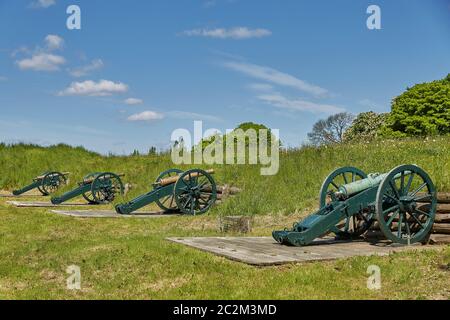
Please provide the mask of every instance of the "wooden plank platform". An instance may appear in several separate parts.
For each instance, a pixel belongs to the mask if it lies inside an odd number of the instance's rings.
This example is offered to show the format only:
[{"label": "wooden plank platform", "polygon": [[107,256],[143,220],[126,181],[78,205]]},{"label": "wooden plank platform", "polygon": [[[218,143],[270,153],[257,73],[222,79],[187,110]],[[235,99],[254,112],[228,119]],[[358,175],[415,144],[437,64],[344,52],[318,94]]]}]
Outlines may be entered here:
[{"label": "wooden plank platform", "polygon": [[66,210],[68,211],[62,210],[51,210],[51,212],[57,214],[67,216],[83,218],[162,218],[169,217],[180,216],[180,214],[167,214],[163,212],[138,212],[132,215],[123,215],[119,214],[114,211],[110,210]]},{"label": "wooden plank platform", "polygon": [[341,259],[359,256],[368,256],[377,255],[384,256],[396,252],[408,250],[421,250],[433,248],[432,246],[413,245],[409,246],[392,245],[387,242],[382,242],[375,244],[362,241],[336,241],[333,239],[316,240],[313,245],[304,247],[291,247],[280,245],[272,237],[204,237],[202,238],[167,238],[167,240],[185,245],[218,255],[232,260],[256,266],[266,266],[281,265],[291,263],[300,263]]},{"label": "wooden plank platform", "polygon": [[64,203],[59,205],[55,205],[50,202],[32,201],[6,201],[6,203],[12,205],[16,207],[35,208],[39,208],[60,207],[64,207],[79,206],[77,207],[84,206],[90,206],[90,204],[84,203]]}]

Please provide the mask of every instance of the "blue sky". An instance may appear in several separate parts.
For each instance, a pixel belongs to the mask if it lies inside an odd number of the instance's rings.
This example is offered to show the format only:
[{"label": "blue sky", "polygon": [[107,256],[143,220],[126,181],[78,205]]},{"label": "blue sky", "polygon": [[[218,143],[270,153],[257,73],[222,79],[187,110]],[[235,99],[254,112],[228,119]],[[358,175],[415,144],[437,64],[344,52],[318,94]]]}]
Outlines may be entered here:
[{"label": "blue sky", "polygon": [[[278,129],[285,145],[297,146],[303,142],[315,121],[342,110],[354,113],[368,111],[385,112],[390,110],[390,101],[407,87],[422,82],[443,78],[450,70],[450,0],[343,1],[233,0],[126,1],[0,0],[0,142],[31,142],[45,145],[63,142],[101,152],[128,153],[135,149],[146,151],[151,146],[168,147],[173,129],[185,128],[193,132],[193,120],[202,120],[205,128],[230,129],[245,121],[257,122]],[[68,30],[66,26],[66,7],[76,3],[81,9],[82,30]],[[382,15],[382,30],[370,30],[366,27],[367,7],[372,4],[379,5]]]}]

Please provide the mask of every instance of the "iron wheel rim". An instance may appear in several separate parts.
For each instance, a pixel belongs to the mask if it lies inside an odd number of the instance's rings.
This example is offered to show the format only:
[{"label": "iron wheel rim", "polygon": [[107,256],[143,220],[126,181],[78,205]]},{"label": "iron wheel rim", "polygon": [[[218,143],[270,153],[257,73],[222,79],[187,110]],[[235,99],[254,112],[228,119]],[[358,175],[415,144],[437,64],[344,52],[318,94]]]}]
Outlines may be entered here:
[{"label": "iron wheel rim", "polygon": [[[429,235],[434,224],[437,202],[437,197],[434,185],[428,174],[420,167],[413,165],[403,165],[394,169],[387,175],[378,188],[376,200],[376,210],[378,223],[381,230],[387,238],[393,242],[403,244],[411,244],[425,241]],[[427,204],[427,210],[422,206],[418,208],[418,203]],[[426,194],[420,193],[426,189]]]},{"label": "iron wheel rim", "polygon": [[[95,199],[92,193],[91,189],[88,190],[88,191],[82,194],[83,198],[90,204],[96,204]],[[93,173],[89,174],[84,177],[83,176],[83,181],[90,180],[94,180],[96,176],[98,176],[99,173]]]},{"label": "iron wheel rim", "polygon": [[[329,191],[338,191],[340,186],[367,178],[368,176],[365,172],[355,167],[342,167],[334,171],[324,180],[319,193],[319,204],[321,208],[327,206],[327,196]],[[365,233],[369,229],[372,224],[373,218],[373,212],[360,212],[350,217],[346,217],[337,225],[331,228],[331,231],[341,238],[346,238],[350,239],[359,237]]]},{"label": "iron wheel rim", "polygon": [[91,193],[95,203],[100,204],[112,203],[115,199],[117,194],[124,194],[124,187],[122,182],[119,176],[113,173],[107,172],[101,174],[96,177],[92,183],[91,189]]},{"label": "iron wheel rim", "polygon": [[67,179],[66,178],[62,173],[58,172],[50,172],[45,175],[42,181],[42,185],[38,187],[39,191],[45,196],[55,193],[61,186],[66,184],[67,183]]},{"label": "iron wheel rim", "polygon": [[[166,212],[173,212],[179,209],[176,202],[174,198],[174,194],[173,193],[169,195],[160,199],[157,199],[155,202],[160,208],[161,209]],[[156,186],[161,180],[175,176],[179,175],[184,172],[180,169],[172,168],[161,173],[156,179],[154,188],[158,188]]]},{"label": "iron wheel rim", "polygon": [[204,170],[198,169],[192,169],[181,174],[174,188],[174,197],[179,210],[183,213],[191,215],[198,215],[206,213],[214,204],[217,198],[217,189],[216,184],[212,176]]}]

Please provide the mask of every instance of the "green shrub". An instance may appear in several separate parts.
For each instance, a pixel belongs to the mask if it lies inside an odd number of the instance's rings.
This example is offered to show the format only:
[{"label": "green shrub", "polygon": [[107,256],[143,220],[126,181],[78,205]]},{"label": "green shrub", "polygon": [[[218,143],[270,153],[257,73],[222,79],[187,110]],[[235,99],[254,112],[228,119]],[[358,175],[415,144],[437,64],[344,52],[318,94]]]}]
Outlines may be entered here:
[{"label": "green shrub", "polygon": [[382,128],[381,132],[384,137],[428,136],[450,134],[450,73],[445,79],[428,83],[419,84],[407,89],[404,93],[394,99],[392,105],[392,111],[387,120],[386,125]]},{"label": "green shrub", "polygon": [[369,112],[361,113],[357,116],[348,130],[344,134],[344,142],[365,141],[370,141],[378,137],[380,128],[385,125],[388,114],[384,113],[380,114],[371,111]]}]

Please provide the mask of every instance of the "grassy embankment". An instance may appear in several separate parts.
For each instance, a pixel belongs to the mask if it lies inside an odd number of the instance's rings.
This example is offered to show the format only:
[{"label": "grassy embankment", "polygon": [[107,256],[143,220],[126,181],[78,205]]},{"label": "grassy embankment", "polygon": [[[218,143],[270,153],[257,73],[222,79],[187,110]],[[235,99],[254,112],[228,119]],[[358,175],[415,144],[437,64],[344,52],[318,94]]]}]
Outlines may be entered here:
[{"label": "grassy embankment", "polygon": [[[420,164],[432,177],[439,191],[450,191],[450,137],[434,140],[414,140],[340,146],[317,149],[307,148],[282,154],[279,174],[272,177],[260,177],[258,167],[244,166],[215,166],[217,182],[239,186],[244,190],[240,195],[215,208],[206,216],[143,220],[137,219],[79,219],[55,216],[44,209],[20,209],[7,206],[4,199],[0,199],[0,298],[147,298],[152,299],[265,298],[284,299],[333,298],[338,299],[353,298],[450,298],[450,278],[449,273],[450,247],[428,252],[396,254],[387,258],[363,257],[334,262],[266,268],[255,268],[165,241],[166,236],[196,236],[221,235],[217,230],[217,215],[255,214],[255,227],[251,235],[270,235],[271,230],[287,226],[316,207],[318,190],[323,179],[336,167],[352,165],[369,172],[386,171],[402,163]],[[172,167],[169,156],[106,157],[67,147],[40,148],[25,146],[6,147],[0,144],[0,189],[10,189],[28,183],[30,178],[48,169],[72,172],[71,187],[87,173],[94,171],[113,171],[127,174],[125,180],[135,186],[128,198],[147,191],[159,172]],[[375,292],[366,288],[366,268],[372,264],[380,265],[382,272],[383,289]],[[66,289],[66,267],[73,264],[80,265],[82,274],[82,291],[70,291]]]}]

